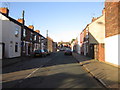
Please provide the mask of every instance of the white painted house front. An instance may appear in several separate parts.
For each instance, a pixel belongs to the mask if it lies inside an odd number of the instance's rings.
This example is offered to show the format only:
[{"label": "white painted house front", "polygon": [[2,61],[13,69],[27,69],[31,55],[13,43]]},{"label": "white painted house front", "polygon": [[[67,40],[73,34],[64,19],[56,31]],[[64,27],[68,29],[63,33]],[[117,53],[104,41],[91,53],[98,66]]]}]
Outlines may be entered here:
[{"label": "white painted house front", "polygon": [[[118,45],[120,44],[118,42],[120,40],[120,35],[114,35],[114,36],[112,36],[105,39],[105,60],[106,62],[109,62],[117,65],[120,65],[119,59],[120,60],[119,55],[118,55],[120,51],[119,50],[119,46]],[[111,41],[113,42],[111,43]],[[113,44],[112,44],[113,43]]]},{"label": "white painted house front", "polygon": [[[3,36],[1,37],[0,38],[1,42],[5,44],[4,51],[4,58],[10,58],[17,57],[21,56],[21,26],[20,26],[12,21],[8,20],[10,19],[4,15],[0,13],[0,20],[2,21],[1,25],[2,23],[2,28],[0,28],[0,34],[3,34],[1,35],[0,36]],[[0,47],[1,49],[1,45]]]},{"label": "white painted house front", "polygon": [[120,65],[120,56],[119,54],[120,50],[119,46],[120,48],[119,40],[120,42],[120,15],[119,13],[120,9],[119,5],[120,7],[120,1],[116,2],[117,3],[111,2],[107,2],[107,0],[106,0],[105,5],[105,15],[106,27],[106,31],[105,46],[105,61],[106,61],[113,64],[118,65],[116,66]]},{"label": "white painted house front", "polygon": [[80,54],[81,53],[80,48],[80,34],[79,34],[76,39],[77,39],[77,43],[76,48],[77,53]]}]

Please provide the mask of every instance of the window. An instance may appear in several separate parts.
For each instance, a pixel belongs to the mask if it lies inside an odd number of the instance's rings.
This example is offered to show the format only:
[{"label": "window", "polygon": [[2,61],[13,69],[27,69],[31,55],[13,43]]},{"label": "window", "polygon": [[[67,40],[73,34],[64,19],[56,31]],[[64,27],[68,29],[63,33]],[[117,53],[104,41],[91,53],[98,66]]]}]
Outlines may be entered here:
[{"label": "window", "polygon": [[18,52],[18,43],[15,43],[15,52]]},{"label": "window", "polygon": [[15,36],[18,37],[19,33],[19,29],[17,27],[15,31]]},{"label": "window", "polygon": [[41,42],[41,37],[39,35],[39,42]]},{"label": "window", "polygon": [[23,33],[23,37],[26,37],[26,30],[24,28]]},{"label": "window", "polygon": [[34,39],[36,42],[36,36],[35,34]]}]

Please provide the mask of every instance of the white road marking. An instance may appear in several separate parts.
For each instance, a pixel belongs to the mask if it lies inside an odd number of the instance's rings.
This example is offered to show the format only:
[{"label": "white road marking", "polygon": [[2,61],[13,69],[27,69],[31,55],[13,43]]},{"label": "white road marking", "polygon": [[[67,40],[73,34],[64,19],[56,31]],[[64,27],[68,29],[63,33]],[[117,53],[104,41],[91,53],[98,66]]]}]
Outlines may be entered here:
[{"label": "white road marking", "polygon": [[34,71],[24,78],[25,79],[29,78],[32,74],[36,72],[39,68],[35,69]]},{"label": "white road marking", "polygon": [[[24,78],[23,80],[19,81],[19,83],[20,83],[24,82],[22,81],[28,78],[33,74],[39,69],[43,67],[45,65],[41,65],[40,67],[36,69],[31,73]],[[56,57],[58,55],[53,56],[55,57],[49,59],[48,62]]]},{"label": "white road marking", "polygon": [[[29,78],[32,74],[33,74],[39,69],[45,65],[41,65],[40,67],[34,70],[34,71],[24,78],[25,79]],[[49,59],[48,61],[49,61],[55,58],[57,55],[53,56],[55,57]]]}]

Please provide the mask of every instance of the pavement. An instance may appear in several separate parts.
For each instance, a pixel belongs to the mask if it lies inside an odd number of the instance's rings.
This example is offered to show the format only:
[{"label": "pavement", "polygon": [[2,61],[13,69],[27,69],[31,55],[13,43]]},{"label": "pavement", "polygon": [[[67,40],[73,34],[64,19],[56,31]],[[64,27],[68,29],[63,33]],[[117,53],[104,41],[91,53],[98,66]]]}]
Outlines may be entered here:
[{"label": "pavement", "polygon": [[30,57],[28,56],[22,56],[24,57],[20,56],[22,57],[11,58],[7,59],[3,59],[2,62],[2,67],[4,67],[9,66],[22,61],[29,60],[30,60]]},{"label": "pavement", "polygon": [[[31,60],[32,59],[31,56],[22,56],[13,58],[8,58],[1,60],[0,60],[2,63],[2,67],[6,67],[17,63],[20,62],[27,60]],[[55,54],[56,52],[52,53],[50,54]]]},{"label": "pavement", "polygon": [[77,60],[78,63],[80,63],[80,65],[84,67],[84,69],[88,72],[97,80],[101,83],[107,88],[120,88],[120,78],[119,80],[120,72],[120,68],[113,66],[109,64],[107,64],[103,62],[101,62],[97,60],[92,59],[76,53],[73,53],[73,57]]}]

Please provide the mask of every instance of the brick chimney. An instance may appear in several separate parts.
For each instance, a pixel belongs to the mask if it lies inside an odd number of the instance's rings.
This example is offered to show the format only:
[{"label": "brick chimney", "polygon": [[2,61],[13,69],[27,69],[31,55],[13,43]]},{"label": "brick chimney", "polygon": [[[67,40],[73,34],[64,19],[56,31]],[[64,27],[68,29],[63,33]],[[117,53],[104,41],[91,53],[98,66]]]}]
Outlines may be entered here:
[{"label": "brick chimney", "polygon": [[0,10],[0,12],[8,16],[9,14],[9,10],[10,9],[1,7]]},{"label": "brick chimney", "polygon": [[24,23],[26,22],[22,19],[18,19],[17,21],[21,23],[23,23],[24,21]]},{"label": "brick chimney", "polygon": [[105,15],[105,7],[102,11],[102,15]]},{"label": "brick chimney", "polygon": [[30,25],[27,27],[31,29],[34,30],[34,26],[33,25]]},{"label": "brick chimney", "polygon": [[39,30],[35,30],[35,32],[40,33],[40,31]]},{"label": "brick chimney", "polygon": [[98,19],[94,17],[92,18],[92,22],[93,22]]}]

